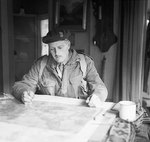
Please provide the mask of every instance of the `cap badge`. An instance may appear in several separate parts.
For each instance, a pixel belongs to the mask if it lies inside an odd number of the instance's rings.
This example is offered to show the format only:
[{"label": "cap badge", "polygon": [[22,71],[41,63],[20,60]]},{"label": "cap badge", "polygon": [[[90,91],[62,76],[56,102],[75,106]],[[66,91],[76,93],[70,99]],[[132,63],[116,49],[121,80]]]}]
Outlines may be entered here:
[{"label": "cap badge", "polygon": [[60,37],[63,37],[63,32],[59,32]]}]

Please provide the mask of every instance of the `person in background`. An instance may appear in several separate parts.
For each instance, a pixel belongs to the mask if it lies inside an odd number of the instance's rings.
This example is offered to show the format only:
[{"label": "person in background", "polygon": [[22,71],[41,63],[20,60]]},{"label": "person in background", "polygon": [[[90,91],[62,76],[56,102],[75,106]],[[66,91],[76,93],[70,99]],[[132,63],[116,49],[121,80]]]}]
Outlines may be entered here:
[{"label": "person in background", "polygon": [[[88,105],[92,107],[99,107],[102,102],[106,101],[108,93],[107,89],[105,85],[101,79],[94,65],[94,61],[88,56],[84,54],[78,54],[75,50],[70,48],[71,44],[70,40],[71,34],[70,32],[64,29],[54,29],[53,31],[49,31],[47,35],[42,39],[44,43],[48,44],[50,55],[45,55],[36,60],[27,74],[24,75],[21,81],[15,82],[12,88],[12,95],[23,103],[31,103],[35,95],[37,90],[39,90],[41,95],[44,94],[55,96],[67,97],[79,99],[85,99]],[[82,68],[86,68],[84,72]]]}]

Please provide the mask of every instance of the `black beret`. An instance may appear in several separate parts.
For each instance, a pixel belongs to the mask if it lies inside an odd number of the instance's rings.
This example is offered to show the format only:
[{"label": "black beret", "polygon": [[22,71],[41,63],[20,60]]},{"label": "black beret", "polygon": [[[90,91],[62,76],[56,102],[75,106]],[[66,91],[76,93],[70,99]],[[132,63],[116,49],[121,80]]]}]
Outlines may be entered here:
[{"label": "black beret", "polygon": [[68,30],[62,29],[55,29],[53,30],[48,32],[47,35],[42,38],[42,41],[47,44],[50,43],[61,40],[65,40],[66,39],[71,40],[69,39],[71,35],[71,34]]}]

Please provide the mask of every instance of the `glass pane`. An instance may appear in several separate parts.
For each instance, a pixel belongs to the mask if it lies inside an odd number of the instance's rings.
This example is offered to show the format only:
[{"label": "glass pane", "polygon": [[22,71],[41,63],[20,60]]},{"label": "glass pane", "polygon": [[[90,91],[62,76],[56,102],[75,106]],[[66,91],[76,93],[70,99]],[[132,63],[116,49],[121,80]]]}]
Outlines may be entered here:
[{"label": "glass pane", "polygon": [[41,52],[41,56],[46,55],[50,54],[49,53],[49,51],[48,44],[43,43],[42,41],[42,37],[46,35],[48,33],[49,29],[48,26],[49,28],[48,23],[49,25],[48,20],[49,19],[43,19],[45,20],[41,20],[41,47],[42,45]]}]

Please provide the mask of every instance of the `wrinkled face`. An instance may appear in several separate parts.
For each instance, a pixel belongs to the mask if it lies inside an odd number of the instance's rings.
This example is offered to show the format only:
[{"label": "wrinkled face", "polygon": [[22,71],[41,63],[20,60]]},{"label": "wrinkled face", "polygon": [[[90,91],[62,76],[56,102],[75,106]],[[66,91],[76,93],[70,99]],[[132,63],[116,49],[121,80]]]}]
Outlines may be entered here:
[{"label": "wrinkled face", "polygon": [[49,46],[50,52],[56,62],[61,63],[66,63],[68,60],[70,45],[70,41],[66,40],[62,40],[64,41],[58,41],[50,43]]}]

